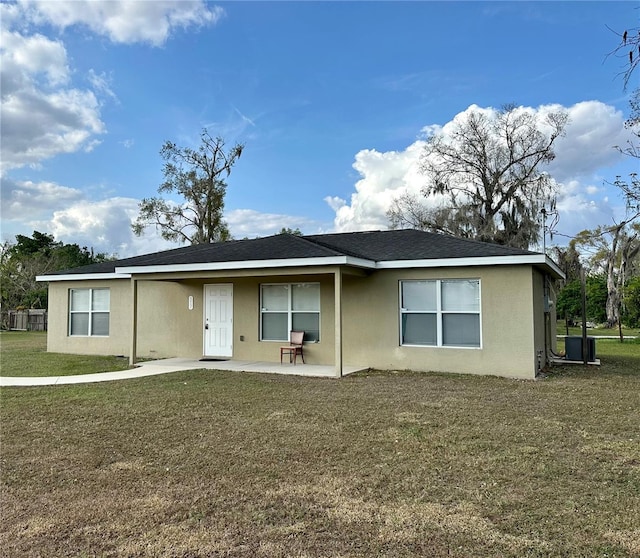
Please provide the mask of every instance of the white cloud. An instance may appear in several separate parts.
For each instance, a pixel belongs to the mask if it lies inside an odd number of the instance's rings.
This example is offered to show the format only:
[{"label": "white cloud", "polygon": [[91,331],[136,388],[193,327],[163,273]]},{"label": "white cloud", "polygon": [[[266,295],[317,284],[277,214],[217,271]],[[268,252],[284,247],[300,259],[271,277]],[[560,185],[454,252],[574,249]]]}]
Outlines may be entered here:
[{"label": "white cloud", "polygon": [[31,20],[37,23],[49,23],[62,29],[76,25],[86,26],[94,33],[108,37],[112,42],[128,44],[142,42],[157,46],[163,45],[176,28],[184,29],[215,24],[225,13],[221,7],[209,5],[201,0],[157,0],[151,1],[129,0],[58,0],[54,2],[50,0],[24,0],[19,2]]},{"label": "white cloud", "polygon": [[394,151],[382,153],[375,150],[363,150],[357,153],[353,167],[362,177],[355,185],[356,192],[351,196],[350,203],[338,197],[328,197],[324,199],[336,213],[334,222],[335,230],[339,232],[357,230],[367,230],[384,229],[388,227],[386,212],[394,199],[405,192],[419,193],[424,180],[419,171],[419,160],[424,144],[424,140],[417,140],[404,151]]},{"label": "white cloud", "polygon": [[[3,29],[2,38],[2,52],[3,78],[7,77],[7,84],[3,83],[3,94],[11,93],[15,90],[15,86],[20,70],[31,76],[46,75],[49,85],[58,85],[66,83],[69,77],[69,70],[66,49],[62,43],[50,39],[40,34],[29,36],[24,36],[18,33]],[[5,89],[8,84],[9,90]]]},{"label": "white cloud", "polygon": [[[34,230],[45,231],[53,235],[57,240],[82,246],[93,247],[95,251],[116,254],[121,258],[169,249],[181,245],[164,240],[154,227],[147,227],[141,237],[134,236],[130,226],[138,215],[139,199],[124,197],[115,197],[98,200],[88,199],[85,192],[51,182],[16,181],[5,177],[2,181],[2,197],[1,202],[3,230],[3,240],[13,240],[15,234],[30,234]],[[268,214],[249,209],[234,209],[225,214],[232,235],[237,238],[264,236],[276,234],[283,228],[298,228],[307,234],[327,231],[327,225],[304,217],[279,214]]]},{"label": "white cloud", "polygon": [[79,200],[63,208],[51,212],[43,219],[30,222],[30,230],[44,230],[53,235],[57,240],[67,243],[76,243],[82,246],[92,247],[95,252],[114,254],[121,258],[170,249],[180,245],[161,239],[161,235],[150,226],[141,237],[135,236],[131,229],[131,224],[137,215],[139,199],[116,197],[102,200]]},{"label": "white cloud", "polygon": [[92,91],[68,87],[69,71],[66,51],[63,44],[38,35],[28,37],[3,29],[0,51],[1,100],[0,115],[2,123],[2,141],[0,153],[2,172],[27,165],[37,165],[47,159],[62,153],[70,153],[80,150],[91,150],[97,142],[96,136],[103,133],[105,129],[100,116],[98,101]]},{"label": "white cloud", "polygon": [[37,230],[53,234],[56,240],[92,247],[98,252],[117,253],[120,257],[124,257],[167,249],[175,246],[160,238],[162,237],[150,227],[142,237],[135,237],[131,229],[131,224],[137,215],[139,199],[117,197],[100,200],[89,200],[83,191],[51,182],[16,181],[5,177],[2,181],[1,215],[3,224],[2,239],[12,241],[15,234],[25,234],[30,235],[32,231]]},{"label": "white cloud", "polygon": [[111,75],[107,75],[105,72],[97,73],[91,68],[88,75],[88,79],[95,91],[101,93],[105,96],[109,97],[115,101],[118,100],[116,95],[111,88],[112,82],[113,80]]},{"label": "white cloud", "polygon": [[624,125],[625,118],[621,112],[610,106],[598,101],[586,101],[574,105],[568,108],[569,120],[565,136],[558,139],[555,149],[556,158],[548,167],[549,173],[560,182],[576,177],[587,177],[594,174],[600,169],[612,166],[620,160],[620,154],[613,146],[623,145],[632,138],[632,134]]},{"label": "white cloud", "polygon": [[2,220],[5,225],[8,221],[21,222],[27,220],[32,221],[45,218],[53,211],[63,208],[84,198],[84,194],[79,190],[50,182],[14,181],[8,178],[3,178],[1,192],[1,212]]},{"label": "white cloud", "polygon": [[[620,111],[599,101],[589,101],[575,104],[567,109],[571,120],[564,137],[557,144],[556,159],[545,169],[558,184],[560,189],[558,206],[561,216],[560,229],[575,232],[610,220],[620,208],[614,207],[596,184],[602,181],[596,175],[602,168],[620,161],[621,155],[611,146],[624,144],[630,133],[624,127],[624,119]],[[328,196],[324,199],[335,213],[334,227],[337,232],[359,230],[386,229],[389,225],[386,214],[393,200],[404,193],[419,195],[425,181],[419,170],[420,157],[424,144],[424,139],[419,139],[402,151],[379,152],[375,150],[362,150],[356,154],[353,167],[362,177],[355,183],[355,191],[348,200],[335,196]],[[421,129],[424,138],[441,131],[446,135],[451,132],[454,122],[466,117],[467,111],[476,110],[491,113],[494,109],[477,107],[473,105],[442,126],[428,125]],[[536,109],[528,107],[524,110],[543,116],[550,111],[559,109],[559,105],[547,105]]]},{"label": "white cloud", "polygon": [[16,3],[0,3],[1,38],[0,57],[2,141],[0,155],[2,174],[13,168],[37,165],[60,154],[92,149],[99,143],[98,136],[106,132],[100,110],[100,97],[117,101],[109,74],[92,70],[85,76],[92,89],[81,88],[71,83],[72,69],[69,65],[67,52],[63,43],[33,31],[33,26],[48,25],[64,29],[70,26],[82,25],[116,43],[144,42],[161,47],[175,30],[215,24],[224,14],[223,9],[198,0],[145,1],[43,0],[22,0]]},{"label": "white cloud", "polygon": [[294,229],[298,228],[305,234],[313,234],[321,231],[323,224],[303,217],[280,214],[275,214],[263,213],[250,209],[236,209],[225,213],[225,218],[229,226],[229,229],[233,237],[238,239],[246,237],[251,238],[276,234],[284,227]]},{"label": "white cloud", "polygon": [[61,241],[94,247],[97,252],[117,253],[119,257],[123,257],[170,248],[174,246],[161,239],[151,228],[143,237],[135,237],[131,229],[131,224],[138,213],[138,200],[130,198],[116,197],[98,201],[83,200],[73,204],[66,208],[55,211],[48,221],[40,223],[42,227],[54,235],[56,239]]}]

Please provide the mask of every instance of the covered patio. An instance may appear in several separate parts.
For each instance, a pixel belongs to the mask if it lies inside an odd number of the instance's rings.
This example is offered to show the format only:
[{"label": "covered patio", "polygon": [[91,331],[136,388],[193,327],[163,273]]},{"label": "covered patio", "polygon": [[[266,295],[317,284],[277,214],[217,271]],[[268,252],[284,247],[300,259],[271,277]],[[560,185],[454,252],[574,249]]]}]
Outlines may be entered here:
[{"label": "covered patio", "polygon": [[[187,370],[204,369],[230,371],[263,373],[312,377],[327,377],[336,378],[336,366],[328,365],[278,363],[274,362],[242,360],[211,360],[205,359],[201,360],[184,358],[170,358],[138,363],[137,367],[151,371],[156,367],[167,367],[177,370]],[[357,372],[368,370],[368,367],[342,366],[342,377]]]}]

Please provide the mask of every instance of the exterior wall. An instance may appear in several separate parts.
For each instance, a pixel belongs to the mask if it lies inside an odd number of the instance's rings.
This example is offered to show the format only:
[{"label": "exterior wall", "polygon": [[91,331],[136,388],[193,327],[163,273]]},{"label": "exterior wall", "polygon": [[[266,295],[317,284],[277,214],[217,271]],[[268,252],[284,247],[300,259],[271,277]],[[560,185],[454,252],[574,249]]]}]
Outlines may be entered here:
[{"label": "exterior wall", "polygon": [[[345,278],[344,285],[343,339],[345,364],[387,369],[403,369],[497,375],[522,378],[535,378],[535,358],[532,272],[529,266],[501,266],[490,267],[392,270],[379,271],[366,278]],[[414,347],[400,346],[399,281],[411,279],[444,279],[448,278],[479,278],[481,283],[481,330],[482,348]]]},{"label": "exterior wall", "polygon": [[[138,356],[166,357],[173,356],[199,358],[203,356],[204,286],[208,284],[223,283],[233,284],[233,358],[239,360],[279,361],[281,341],[260,341],[260,284],[265,283],[319,282],[321,286],[320,342],[304,345],[305,361],[310,364],[333,364],[334,352],[333,321],[333,277],[326,275],[304,275],[284,276],[271,276],[230,278],[187,279],[179,283],[166,283],[172,289],[168,294],[154,289],[156,283],[151,281],[139,281],[138,326]],[[188,296],[194,296],[194,306],[192,310],[188,309]]]},{"label": "exterior wall", "polygon": [[[48,311],[49,319],[47,339],[47,351],[54,352],[84,354],[113,355],[128,355],[130,350],[131,294],[131,285],[129,280],[123,279],[118,280],[49,282]],[[110,314],[109,337],[68,336],[69,323],[69,290],[73,288],[110,288]]]},{"label": "exterior wall", "polygon": [[550,310],[550,321],[549,325],[550,347],[553,353],[557,353],[557,337],[558,333],[557,328],[557,307],[558,283],[555,281],[550,281],[550,289],[549,296],[552,303]]},{"label": "exterior wall", "polygon": [[543,274],[537,270],[533,268],[532,275],[533,293],[532,304],[534,315],[534,352],[536,372],[540,370],[546,365],[548,337],[546,337],[545,324],[546,319],[545,314],[545,278]]},{"label": "exterior wall", "polygon": [[[343,364],[385,369],[404,369],[496,375],[523,378],[534,378],[537,370],[536,350],[544,349],[544,276],[530,266],[499,266],[488,267],[387,270],[375,271],[366,276],[343,275]],[[203,353],[203,306],[204,284],[233,283],[234,313],[233,336],[233,359],[278,362],[280,341],[259,341],[260,305],[260,287],[261,283],[296,282],[320,282],[321,288],[320,342],[305,345],[306,363],[333,365],[335,357],[334,312],[334,269],[301,269],[285,276],[266,269],[242,272],[231,278],[221,273],[191,273],[152,281],[140,279],[138,283],[138,357],[164,358],[174,356],[200,358]],[[131,280],[116,279],[101,281],[50,282],[49,309],[50,323],[48,346],[49,351],[91,354],[128,354],[130,349],[131,315]],[[399,281],[412,279],[480,278],[482,348],[417,347],[400,346]],[[68,289],[83,287],[111,287],[110,337],[68,337]],[[193,310],[188,307],[189,295],[193,297]]]},{"label": "exterior wall", "polygon": [[[193,285],[176,282],[139,280],[138,283],[137,356],[147,358],[190,357],[199,359],[202,355],[203,333],[202,334],[203,296],[202,289],[198,289]],[[188,310],[188,296],[194,296],[194,310]]]}]

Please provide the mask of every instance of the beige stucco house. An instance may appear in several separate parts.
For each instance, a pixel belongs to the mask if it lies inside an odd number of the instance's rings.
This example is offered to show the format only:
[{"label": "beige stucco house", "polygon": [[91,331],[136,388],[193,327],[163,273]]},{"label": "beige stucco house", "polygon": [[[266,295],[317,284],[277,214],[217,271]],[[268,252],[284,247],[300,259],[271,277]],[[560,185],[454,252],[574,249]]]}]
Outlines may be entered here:
[{"label": "beige stucco house", "polygon": [[305,359],[308,364],[332,365],[339,377],[344,366],[483,374],[534,379],[555,347],[554,281],[563,276],[559,268],[543,254],[414,230],[397,230],[304,236],[280,235],[263,238],[193,246],[77,268],[37,278],[49,282],[49,314],[48,351],[70,353],[128,355],[133,363],[137,357],[165,357],[212,358],[279,362],[279,349],[292,330],[305,330]]}]

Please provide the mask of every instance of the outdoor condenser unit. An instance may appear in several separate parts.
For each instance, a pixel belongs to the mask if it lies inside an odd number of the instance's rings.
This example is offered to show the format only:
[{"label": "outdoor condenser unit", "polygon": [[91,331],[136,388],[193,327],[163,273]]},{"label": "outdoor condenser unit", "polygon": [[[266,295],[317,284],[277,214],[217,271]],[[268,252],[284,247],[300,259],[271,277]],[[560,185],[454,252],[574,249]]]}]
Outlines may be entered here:
[{"label": "outdoor condenser unit", "polygon": [[[574,361],[583,361],[582,345],[583,339],[581,336],[567,336],[565,339],[565,345],[566,359]],[[595,338],[591,337],[586,337],[588,361],[591,362],[595,361],[596,353]]]}]

